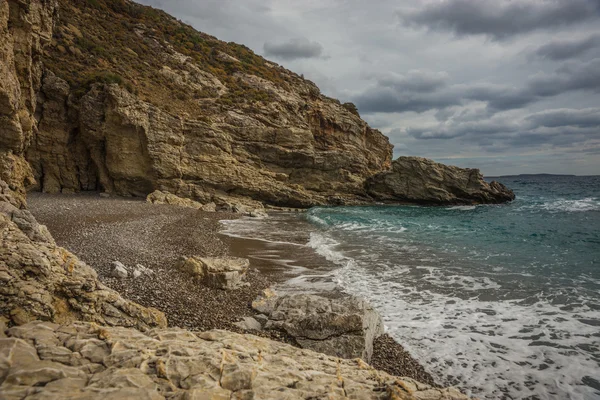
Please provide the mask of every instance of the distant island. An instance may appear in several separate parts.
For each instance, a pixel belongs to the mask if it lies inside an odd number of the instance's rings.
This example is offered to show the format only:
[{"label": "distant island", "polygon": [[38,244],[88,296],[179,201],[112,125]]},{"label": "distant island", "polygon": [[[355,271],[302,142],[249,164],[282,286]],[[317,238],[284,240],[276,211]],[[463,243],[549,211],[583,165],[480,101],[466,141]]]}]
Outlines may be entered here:
[{"label": "distant island", "polygon": [[505,178],[522,178],[543,177],[575,177],[578,175],[564,174],[555,174],[542,173],[538,174],[525,174],[511,175],[489,176],[484,177],[488,179]]}]

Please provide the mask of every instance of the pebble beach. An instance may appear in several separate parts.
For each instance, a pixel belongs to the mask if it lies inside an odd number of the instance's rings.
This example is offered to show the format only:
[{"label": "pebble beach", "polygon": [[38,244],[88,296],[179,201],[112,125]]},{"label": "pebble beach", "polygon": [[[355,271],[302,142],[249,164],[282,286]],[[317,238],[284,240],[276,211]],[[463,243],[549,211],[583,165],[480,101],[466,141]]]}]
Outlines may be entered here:
[{"label": "pebble beach", "polygon": [[[223,329],[242,332],[234,323],[247,316],[256,315],[250,304],[261,292],[275,282],[287,279],[265,265],[252,265],[246,279],[247,285],[232,292],[207,287],[195,282],[175,267],[180,257],[201,256],[207,257],[224,256],[230,253],[230,238],[219,234],[221,227],[220,221],[240,218],[238,214],[219,212],[205,212],[179,206],[149,204],[139,198],[101,197],[96,193],[57,195],[30,193],[28,197],[28,207],[39,222],[47,226],[58,245],[67,248],[96,270],[101,281],[124,297],[145,306],[155,307],[166,314],[170,326],[199,331],[214,329]],[[410,377],[429,384],[435,384],[434,380],[416,360],[388,335],[383,335],[374,342],[373,366],[394,375]],[[139,278],[128,277],[123,279],[111,277],[111,264],[115,260],[129,266],[142,265],[154,272]],[[269,330],[251,333],[288,343],[292,340],[281,332]]]}]

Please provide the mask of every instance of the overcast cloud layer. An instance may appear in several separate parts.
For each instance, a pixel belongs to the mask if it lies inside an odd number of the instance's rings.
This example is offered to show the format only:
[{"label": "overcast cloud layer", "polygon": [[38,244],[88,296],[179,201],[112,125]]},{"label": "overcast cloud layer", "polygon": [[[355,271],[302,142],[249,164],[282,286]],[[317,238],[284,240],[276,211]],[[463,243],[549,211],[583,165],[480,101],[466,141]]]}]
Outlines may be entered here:
[{"label": "overcast cloud layer", "polygon": [[161,8],[198,29],[224,40],[245,44],[256,52],[316,82],[325,94],[355,103],[364,119],[387,134],[395,147],[395,155],[417,155],[460,166],[478,167],[487,175],[540,173],[600,174],[600,0],[383,0],[373,1],[355,0],[140,0],[144,4]]}]

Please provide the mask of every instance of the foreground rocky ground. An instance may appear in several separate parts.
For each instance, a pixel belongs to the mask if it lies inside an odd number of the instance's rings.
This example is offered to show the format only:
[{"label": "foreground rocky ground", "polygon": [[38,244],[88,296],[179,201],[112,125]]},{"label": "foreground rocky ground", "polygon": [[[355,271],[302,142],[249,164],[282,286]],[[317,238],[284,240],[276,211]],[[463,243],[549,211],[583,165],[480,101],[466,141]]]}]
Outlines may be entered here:
[{"label": "foreground rocky ground", "polygon": [[122,399],[327,399],[460,399],[467,398],[455,389],[436,389],[407,378],[397,378],[376,370],[358,359],[344,360],[254,336],[214,330],[196,334],[181,329],[157,329],[143,333],[137,330],[118,327],[102,327],[89,323],[61,324],[33,322],[22,326],[0,330],[0,397],[4,399],[86,399],[99,398]]},{"label": "foreground rocky ground", "polygon": [[458,399],[466,398],[454,389],[437,389],[408,378],[397,378],[376,370],[359,359],[345,360],[260,337],[215,330],[199,333],[178,329],[165,329],[166,318],[159,310],[144,307],[125,299],[99,282],[94,271],[74,255],[56,244],[46,228],[38,223],[29,211],[17,207],[18,201],[4,182],[0,181],[0,236],[2,247],[0,255],[0,277],[3,282],[0,293],[0,398],[5,399],[205,399],[326,399],[339,398],[372,399]]}]

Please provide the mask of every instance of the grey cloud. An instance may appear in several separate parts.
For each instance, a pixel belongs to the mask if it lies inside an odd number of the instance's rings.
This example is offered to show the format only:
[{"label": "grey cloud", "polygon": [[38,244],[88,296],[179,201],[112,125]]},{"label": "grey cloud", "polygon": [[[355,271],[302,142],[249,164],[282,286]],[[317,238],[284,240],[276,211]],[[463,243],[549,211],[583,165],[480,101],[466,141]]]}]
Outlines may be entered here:
[{"label": "grey cloud", "polygon": [[454,32],[458,35],[485,35],[498,40],[542,29],[551,29],[561,26],[565,26],[600,18],[600,3],[596,0],[521,0],[517,1],[503,0],[486,1],[478,0],[448,0],[444,1],[431,2],[417,10],[398,12],[400,19],[405,23],[412,26],[425,27],[433,30]]},{"label": "grey cloud", "polygon": [[495,111],[502,110],[507,110],[521,108],[531,103],[537,99],[537,94],[527,89],[520,89],[513,86],[496,84],[482,83],[484,84],[458,85],[454,87],[457,92],[457,95],[467,99],[485,102],[488,104],[488,108]]},{"label": "grey cloud", "polygon": [[[541,126],[553,128],[567,126],[573,126],[582,128],[591,127],[600,127],[600,108],[587,108],[585,109],[563,109],[547,110],[535,113],[528,116],[524,119],[534,126]],[[598,133],[600,137],[600,131]]]},{"label": "grey cloud", "polygon": [[539,74],[534,76],[529,80],[527,89],[538,96],[544,97],[553,96],[564,92],[576,90],[585,90],[597,92],[600,91],[600,58],[596,58],[588,62],[570,62],[565,64],[553,73],[549,74]]},{"label": "grey cloud", "polygon": [[485,119],[485,120],[461,122],[442,123],[435,127],[423,128],[411,128],[407,129],[408,134],[413,137],[419,139],[443,139],[454,138],[471,134],[484,135],[492,135],[500,133],[506,133],[517,132],[519,129],[519,125],[513,122],[502,120],[497,120]]},{"label": "grey cloud", "polygon": [[304,38],[295,38],[289,40],[286,42],[277,43],[269,42],[265,42],[263,48],[266,56],[271,56],[286,60],[291,60],[303,58],[316,58],[320,57],[323,51],[323,47],[320,43],[312,41],[312,42]]},{"label": "grey cloud", "polygon": [[445,80],[441,80],[438,84],[427,83],[435,80],[426,81],[422,76],[411,84],[402,79],[392,80],[387,77],[378,80],[375,86],[368,89],[353,99],[362,113],[379,112],[404,112],[408,111],[423,112],[434,109],[439,110],[449,107],[463,105],[471,101],[485,102],[490,115],[498,112],[522,108],[537,101],[572,91],[586,91],[596,93],[600,92],[600,57],[586,62],[572,62],[566,63],[552,73],[539,73],[530,77],[522,88],[509,85],[482,83],[447,85]]},{"label": "grey cloud", "polygon": [[564,146],[594,138],[600,138],[600,108],[588,108],[584,109],[556,109],[533,113],[518,119],[508,115],[482,119],[460,118],[453,117],[435,126],[407,128],[407,134],[416,139],[440,139],[463,138],[472,142],[476,142],[484,147],[495,145],[500,141],[505,146],[521,146],[548,143]]},{"label": "grey cloud", "polygon": [[593,34],[582,39],[570,40],[554,40],[540,47],[533,53],[538,57],[556,61],[571,59],[595,49],[600,49],[600,34]]},{"label": "grey cloud", "polygon": [[498,85],[488,85],[469,87],[465,90],[464,97],[487,102],[490,111],[501,111],[521,108],[540,100],[573,91],[585,91],[596,93],[600,92],[600,57],[587,62],[567,62],[552,73],[539,73],[530,77],[523,88],[519,89],[513,87]]},{"label": "grey cloud", "polygon": [[407,112],[411,111],[418,112],[424,112],[433,109],[441,109],[460,104],[462,100],[454,96],[444,93],[431,92],[425,93],[402,91],[395,90],[394,88],[377,86],[366,91],[360,95],[353,98],[353,102],[357,105],[361,113],[379,112],[388,113]]},{"label": "grey cloud", "polygon": [[382,76],[378,79],[378,85],[386,87],[393,87],[397,90],[404,90],[423,93],[432,92],[446,86],[448,81],[448,74],[445,72],[436,72],[417,70],[411,70],[406,75],[402,75],[393,73]]},{"label": "grey cloud", "polygon": [[448,75],[444,72],[436,72],[413,70],[404,75],[390,73],[379,76],[376,80],[376,85],[353,99],[362,112],[382,112],[386,113],[412,111],[423,112],[433,108],[439,109],[459,104],[460,100],[442,91],[447,85]]}]

